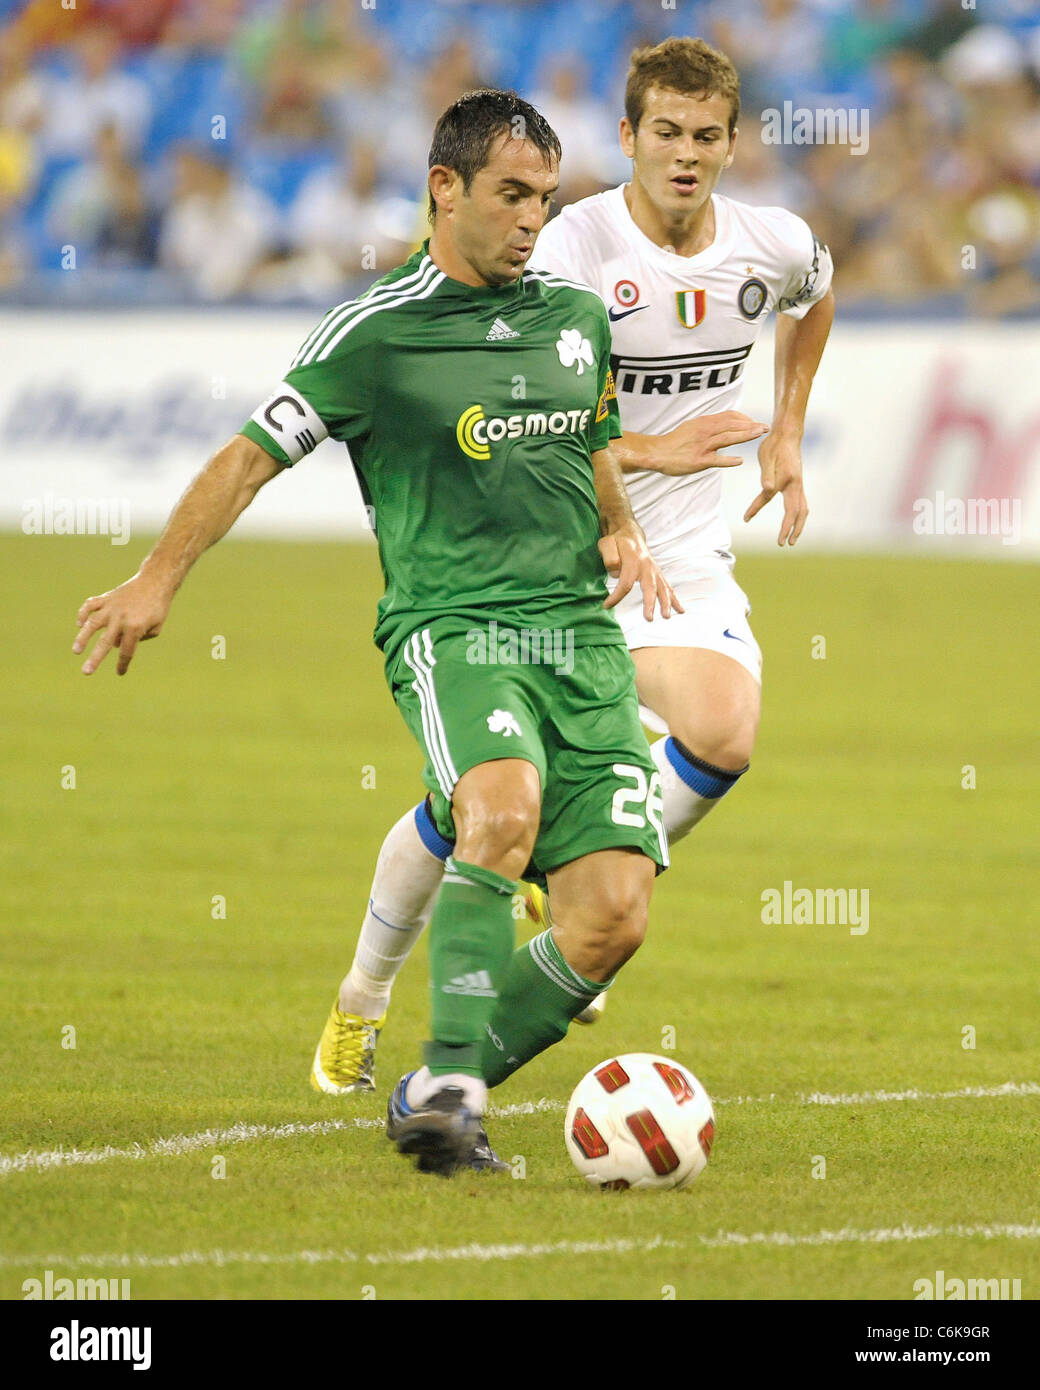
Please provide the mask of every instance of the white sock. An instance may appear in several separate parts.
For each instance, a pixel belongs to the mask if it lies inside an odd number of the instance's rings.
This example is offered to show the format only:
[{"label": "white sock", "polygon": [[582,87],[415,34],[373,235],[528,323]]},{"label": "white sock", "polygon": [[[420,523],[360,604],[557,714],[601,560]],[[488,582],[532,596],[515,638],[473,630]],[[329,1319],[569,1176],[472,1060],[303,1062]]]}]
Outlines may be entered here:
[{"label": "white sock", "polygon": [[663,820],[669,845],[683,838],[713,809],[747,769],[733,772],[718,768],[698,758],[670,735],[654,743],[650,753],[661,774],[663,805]]},{"label": "white sock", "polygon": [[368,905],[350,971],[340,985],[339,1010],[371,1020],[380,1017],[387,1007],[394,979],[431,916],[443,874],[443,860],[452,845],[437,834],[430,821],[424,802],[400,819],[386,835],[378,857]]},{"label": "white sock", "polygon": [[463,1091],[467,1106],[474,1114],[483,1115],[487,1102],[487,1086],[482,1079],[469,1074],[453,1073],[434,1076],[424,1065],[410,1079],[405,1090],[405,1101],[414,1109],[422,1108],[436,1092],[449,1086],[457,1087]]}]

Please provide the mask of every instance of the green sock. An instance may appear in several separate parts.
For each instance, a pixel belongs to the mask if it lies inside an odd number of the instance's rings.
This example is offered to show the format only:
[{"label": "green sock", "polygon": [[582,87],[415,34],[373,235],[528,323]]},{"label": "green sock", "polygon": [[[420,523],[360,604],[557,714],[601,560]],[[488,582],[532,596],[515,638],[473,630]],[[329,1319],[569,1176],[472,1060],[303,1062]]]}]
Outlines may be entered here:
[{"label": "green sock", "polygon": [[483,1051],[483,1074],[489,1088],[498,1085],[522,1065],[565,1036],[572,1019],[609,985],[610,981],[599,983],[585,979],[568,966],[553,939],[551,931],[547,930],[515,951],[498,1001],[488,1025]]},{"label": "green sock", "polygon": [[511,903],[519,885],[489,870],[449,857],[430,926],[430,963],[432,1002],[432,1040],[425,1045],[425,1062],[434,1076],[456,1071],[482,1077],[482,1059],[487,1027],[508,970],[516,932]]}]

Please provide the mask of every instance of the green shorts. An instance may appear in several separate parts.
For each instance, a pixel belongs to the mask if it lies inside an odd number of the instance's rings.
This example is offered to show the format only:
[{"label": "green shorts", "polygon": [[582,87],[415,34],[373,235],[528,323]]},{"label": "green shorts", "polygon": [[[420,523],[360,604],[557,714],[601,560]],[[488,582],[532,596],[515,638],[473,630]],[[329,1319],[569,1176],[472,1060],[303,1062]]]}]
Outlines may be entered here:
[{"label": "green shorts", "polygon": [[427,756],[423,779],[430,792],[434,822],[445,839],[456,838],[451,808],[454,785],[472,766],[509,757],[526,759],[537,768],[542,791],[541,822],[531,861],[544,875],[588,853],[627,846],[642,851],[663,869],[669,864],[662,819],[660,777],[640,722],[633,663],[625,645],[566,646],[564,633],[533,629],[514,630],[498,624],[475,626],[451,616],[413,632],[387,664],[387,678],[399,710]]}]

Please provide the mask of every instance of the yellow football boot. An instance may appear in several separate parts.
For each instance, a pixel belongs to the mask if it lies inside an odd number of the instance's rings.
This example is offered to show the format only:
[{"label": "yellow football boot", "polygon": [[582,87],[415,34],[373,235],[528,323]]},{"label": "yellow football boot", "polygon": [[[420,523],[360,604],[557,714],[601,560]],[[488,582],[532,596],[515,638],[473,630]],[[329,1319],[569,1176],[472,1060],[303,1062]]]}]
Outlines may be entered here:
[{"label": "yellow football boot", "polygon": [[341,1012],[336,1002],[332,1008],[315,1053],[310,1079],[311,1085],[317,1090],[326,1094],[335,1095],[375,1090],[374,1061],[378,1036],[386,1021],[386,1013],[376,1020],[364,1019],[358,1016]]}]

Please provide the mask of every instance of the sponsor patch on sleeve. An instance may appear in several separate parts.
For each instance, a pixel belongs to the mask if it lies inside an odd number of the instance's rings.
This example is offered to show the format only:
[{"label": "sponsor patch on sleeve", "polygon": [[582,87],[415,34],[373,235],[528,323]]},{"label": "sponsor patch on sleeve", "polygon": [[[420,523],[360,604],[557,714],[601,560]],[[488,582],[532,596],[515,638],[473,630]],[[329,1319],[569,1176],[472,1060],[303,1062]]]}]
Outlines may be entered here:
[{"label": "sponsor patch on sleeve", "polygon": [[603,392],[599,399],[595,420],[598,424],[608,416],[608,402],[616,399],[616,392],[615,383],[612,371],[608,369]]}]

